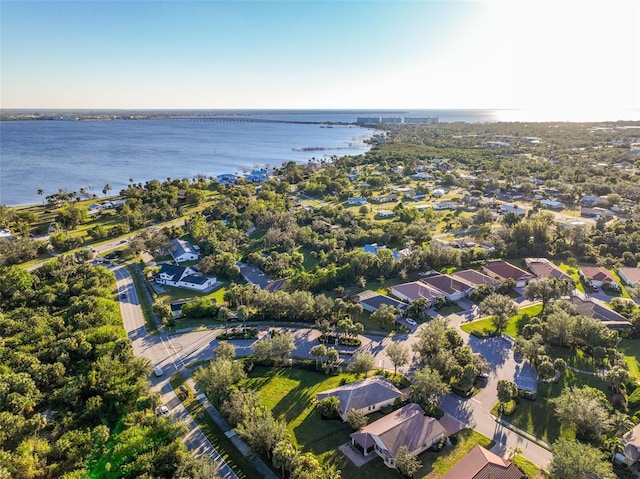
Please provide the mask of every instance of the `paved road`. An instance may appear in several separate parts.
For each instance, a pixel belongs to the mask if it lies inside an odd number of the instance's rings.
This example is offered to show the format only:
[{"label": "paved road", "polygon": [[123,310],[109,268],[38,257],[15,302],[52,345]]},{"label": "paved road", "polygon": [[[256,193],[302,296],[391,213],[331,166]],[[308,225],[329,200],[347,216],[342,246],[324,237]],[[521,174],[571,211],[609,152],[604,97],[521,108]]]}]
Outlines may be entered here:
[{"label": "paved road", "polygon": [[187,447],[199,455],[206,455],[215,459],[221,466],[219,473],[224,479],[238,479],[235,474],[228,465],[224,462],[206,436],[199,428],[174,392],[169,380],[174,371],[184,366],[178,349],[166,334],[156,336],[148,334],[145,327],[142,311],[132,278],[125,267],[115,267],[114,271],[116,278],[124,327],[132,343],[135,354],[149,359],[152,364],[161,366],[166,374],[159,377],[151,375],[151,391],[160,393],[163,404],[167,406],[174,418],[185,421],[190,430],[183,440]]},{"label": "paved road", "polygon": [[[483,354],[492,366],[487,386],[472,399],[462,399],[454,395],[446,396],[440,407],[456,419],[495,440],[494,452],[504,454],[508,449],[521,448],[523,456],[546,469],[551,459],[551,453],[533,442],[499,425],[489,412],[497,401],[496,385],[499,379],[514,379],[516,374],[533,374],[528,363],[516,361],[509,343],[499,338],[480,340],[459,330],[462,336],[473,351]],[[168,382],[168,378],[176,371],[191,363],[211,359],[218,344],[217,337],[221,330],[202,331],[171,335],[161,334],[156,336],[147,334],[133,283],[125,268],[115,268],[119,292],[126,291],[126,298],[121,297],[121,306],[125,327],[133,343],[135,353],[150,359],[153,365],[160,365],[165,372],[164,376],[152,379],[152,390],[160,392],[164,402],[174,415],[181,417],[186,414]],[[393,341],[401,341],[409,347],[417,341],[417,327],[411,334],[397,334],[393,338],[373,335],[361,335],[362,345],[357,350],[374,354],[377,367],[393,370],[392,364],[384,350]],[[296,348],[293,354],[299,357],[310,357],[309,351],[317,343],[318,331],[313,329],[277,327],[281,331],[288,331],[293,334]],[[237,356],[250,355],[255,340],[230,341],[236,348]],[[457,327],[463,322],[475,316],[473,310],[449,317],[450,326]],[[192,430],[188,437],[190,448],[199,449],[196,445],[207,444],[206,437]],[[418,365],[412,363],[400,369],[404,374]],[[262,338],[268,329],[266,325],[261,334]]]}]

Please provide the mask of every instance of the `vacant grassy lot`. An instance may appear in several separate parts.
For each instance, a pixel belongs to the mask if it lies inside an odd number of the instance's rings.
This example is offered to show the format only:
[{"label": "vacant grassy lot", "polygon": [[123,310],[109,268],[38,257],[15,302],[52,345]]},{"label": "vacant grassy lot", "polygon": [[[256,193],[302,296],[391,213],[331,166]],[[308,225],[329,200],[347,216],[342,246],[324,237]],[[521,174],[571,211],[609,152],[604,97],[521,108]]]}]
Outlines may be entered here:
[{"label": "vacant grassy lot", "polygon": [[630,375],[640,381],[640,340],[636,339],[623,339],[617,349],[622,353],[629,368]]},{"label": "vacant grassy lot", "polygon": [[[542,309],[542,305],[533,305],[520,309],[518,314],[511,318],[505,330],[505,333],[515,338],[521,333],[523,327],[527,324],[528,318],[534,317],[539,314]],[[475,333],[480,336],[486,336],[490,333],[494,333],[495,329],[490,316],[482,319],[461,325],[461,329],[470,334],[474,334]]]},{"label": "vacant grassy lot", "polygon": [[558,383],[542,383],[538,384],[537,400],[533,401],[521,399],[514,412],[507,420],[518,427],[549,443],[553,443],[558,437],[574,437],[573,431],[563,431],[554,414],[553,399],[559,397],[563,389],[573,386],[580,387],[587,385],[601,390],[607,393],[607,388],[600,377],[575,372],[570,370],[566,370]]}]

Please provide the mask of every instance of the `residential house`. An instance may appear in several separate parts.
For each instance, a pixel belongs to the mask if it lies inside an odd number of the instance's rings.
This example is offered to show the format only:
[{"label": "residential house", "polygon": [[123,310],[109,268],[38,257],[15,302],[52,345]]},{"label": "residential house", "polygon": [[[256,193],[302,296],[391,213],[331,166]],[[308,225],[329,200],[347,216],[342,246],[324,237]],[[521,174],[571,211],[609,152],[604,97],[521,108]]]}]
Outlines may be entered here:
[{"label": "residential house", "polygon": [[365,311],[371,312],[375,312],[382,306],[386,304],[402,310],[406,308],[407,304],[371,290],[368,290],[357,294],[352,297],[352,301],[361,305]]},{"label": "residential house", "polygon": [[381,376],[376,376],[351,383],[316,394],[317,401],[321,401],[327,397],[334,396],[340,400],[339,414],[343,421],[347,420],[348,411],[352,409],[360,411],[366,415],[380,410],[381,408],[392,405],[396,399],[402,397],[402,392],[389,381],[385,378]]},{"label": "residential house", "polygon": [[517,206],[519,205],[508,203],[504,203],[500,208],[499,213],[501,214],[514,213],[519,216],[524,216],[526,215],[526,211],[523,207]]},{"label": "residential house", "polygon": [[465,270],[452,273],[452,277],[453,276],[476,287],[486,284],[494,288],[494,289],[500,286],[501,282],[475,270],[467,269],[469,270]]},{"label": "residential house", "polygon": [[636,463],[637,463],[640,458],[640,424],[638,424],[630,431],[625,434],[622,439],[624,446],[622,453],[618,453],[616,457],[620,462],[624,462],[627,466],[631,466]]},{"label": "residential house", "polygon": [[10,230],[5,228],[1,229],[0,230],[0,240],[8,240],[12,238],[12,234]]},{"label": "residential house", "polygon": [[444,479],[521,479],[526,476],[519,470],[515,464],[508,460],[502,458],[486,449],[481,446],[477,445],[465,456],[459,461],[441,478]]},{"label": "residential house", "polygon": [[170,242],[170,246],[169,251],[174,260],[178,263],[188,261],[192,261],[200,259],[200,254],[198,250],[187,241],[178,239],[175,239]]},{"label": "residential house", "polygon": [[586,195],[581,198],[579,202],[581,206],[592,207],[595,203],[601,199],[599,196],[590,195]]},{"label": "residential house", "polygon": [[[376,243],[368,244],[364,245],[363,250],[366,253],[377,255],[379,251],[385,249],[389,249],[384,245],[380,246]],[[395,260],[399,260],[403,256],[406,254],[401,254],[406,250],[401,250],[400,252],[396,250],[390,250],[392,253]]]},{"label": "residential house", "polygon": [[500,260],[495,261],[490,261],[483,266],[483,272],[489,276],[503,282],[509,279],[513,279],[516,283],[516,287],[524,287],[531,279],[535,279],[533,275],[507,262]]},{"label": "residential house", "polygon": [[218,183],[224,185],[231,185],[236,184],[238,179],[236,175],[230,174],[221,174],[216,177]]},{"label": "residential house", "polygon": [[347,200],[347,205],[352,206],[362,206],[367,204],[367,202],[366,198],[360,197],[352,197]]},{"label": "residential house", "polygon": [[527,258],[523,260],[527,266],[533,273],[533,274],[539,278],[553,277],[557,279],[570,280],[568,281],[574,282],[571,277],[554,264],[545,258]]},{"label": "residential house", "polygon": [[390,194],[392,195],[383,195],[377,196],[373,198],[372,199],[373,202],[378,203],[396,202],[398,199],[397,195]]},{"label": "residential house", "polygon": [[159,272],[155,277],[155,281],[159,284],[199,291],[204,291],[214,286],[217,280],[216,277],[201,274],[190,268],[167,264],[163,264]]},{"label": "residential house", "polygon": [[592,267],[584,266],[579,269],[579,275],[583,278],[584,282],[592,287],[602,287],[606,283],[611,289],[619,289],[619,286],[615,279],[607,269],[600,267]]},{"label": "residential house", "polygon": [[384,210],[377,210],[377,215],[381,218],[389,218],[394,216],[396,214],[391,210],[386,210],[382,209]]},{"label": "residential house", "polygon": [[563,209],[564,205],[560,202],[555,200],[542,199],[540,202],[542,206],[543,206],[549,209],[556,210],[558,211]]},{"label": "residential house", "polygon": [[412,175],[411,176],[412,179],[419,180],[427,180],[433,178],[433,176],[429,174],[423,172],[419,172]]},{"label": "residential house", "polygon": [[443,200],[445,201],[441,201],[434,203],[433,208],[436,210],[457,209],[458,205],[452,201],[448,200]]},{"label": "residential house", "polygon": [[235,263],[239,267],[242,277],[249,283],[257,286],[261,289],[271,292],[275,292],[279,290],[284,289],[286,280],[282,279],[278,280],[273,280],[258,268],[241,262]]},{"label": "residential house", "polygon": [[190,303],[195,301],[195,299],[191,298],[189,299],[184,299],[173,301],[169,303],[172,313],[174,319],[179,318],[181,317],[182,313],[182,308],[185,304]]},{"label": "residential house", "polygon": [[435,197],[441,197],[445,194],[445,190],[441,188],[437,188],[433,190],[432,195]]},{"label": "residential house", "polygon": [[626,267],[622,267],[618,269],[618,273],[623,282],[628,285],[633,287],[640,284],[640,268]]},{"label": "residential house", "polygon": [[405,445],[413,456],[417,456],[439,441],[445,434],[445,430],[437,419],[427,416],[419,405],[412,403],[401,408],[351,434],[352,445],[366,456],[374,452],[383,459],[385,465],[390,468],[395,468],[395,458],[401,447]]},{"label": "residential house", "polygon": [[582,207],[580,213],[582,217],[592,218],[596,219],[603,218],[607,220],[613,218],[614,215],[613,212],[607,209],[599,207]]},{"label": "residential house", "polygon": [[404,197],[409,198],[413,197],[415,194],[415,189],[411,187],[393,187],[394,191],[399,194],[403,195]]},{"label": "residential house", "polygon": [[443,274],[436,275],[423,278],[420,281],[442,292],[442,294],[448,301],[456,301],[469,296],[475,289],[474,287],[467,283],[451,276]]},{"label": "residential house", "polygon": [[631,323],[623,316],[607,307],[604,303],[595,298],[591,298],[587,297],[581,293],[577,292],[569,298],[571,303],[575,306],[576,310],[580,315],[598,320],[611,329],[626,329],[631,327]]},{"label": "residential house", "polygon": [[427,300],[428,305],[432,305],[441,298],[444,298],[443,293],[440,291],[420,281],[416,281],[393,286],[391,289],[391,294],[401,300],[411,303],[419,298],[423,298]]}]

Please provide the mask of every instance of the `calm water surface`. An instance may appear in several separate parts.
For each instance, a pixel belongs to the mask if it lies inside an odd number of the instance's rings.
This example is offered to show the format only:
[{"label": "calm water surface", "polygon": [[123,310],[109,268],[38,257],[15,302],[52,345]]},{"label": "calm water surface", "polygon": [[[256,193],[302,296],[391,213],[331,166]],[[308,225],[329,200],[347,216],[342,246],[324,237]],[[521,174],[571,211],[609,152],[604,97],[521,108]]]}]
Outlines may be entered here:
[{"label": "calm water surface", "polygon": [[[83,187],[101,197],[105,184],[109,183],[115,193],[125,188],[130,177],[136,182],[144,182],[150,179],[191,178],[199,174],[213,176],[223,173],[238,173],[265,165],[280,165],[286,161],[306,161],[313,157],[320,159],[325,156],[364,153],[369,147],[362,141],[371,135],[371,130],[350,126],[322,127],[316,124],[310,125],[279,123],[228,123],[164,120],[69,121],[6,121],[0,123],[0,204],[19,205],[38,203],[43,199],[37,195],[38,189],[43,188],[46,196],[64,187],[71,191],[78,191]],[[305,148],[323,148],[317,151],[297,151]]]}]

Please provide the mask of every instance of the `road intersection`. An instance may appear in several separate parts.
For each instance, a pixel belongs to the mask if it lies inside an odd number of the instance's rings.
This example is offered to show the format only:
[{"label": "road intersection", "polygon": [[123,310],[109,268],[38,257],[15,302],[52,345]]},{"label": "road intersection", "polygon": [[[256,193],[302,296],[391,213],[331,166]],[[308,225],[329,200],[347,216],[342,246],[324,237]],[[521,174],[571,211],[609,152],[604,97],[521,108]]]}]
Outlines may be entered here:
[{"label": "road intersection", "polygon": [[[151,378],[151,390],[161,394],[163,403],[171,410],[172,415],[188,421],[191,431],[184,440],[190,448],[200,452],[209,452],[213,449],[204,435],[191,420],[168,380],[175,371],[184,371],[187,365],[212,359],[218,343],[217,336],[223,331],[219,329],[186,332],[170,335],[163,332],[157,335],[147,334],[144,319],[132,279],[125,267],[116,267],[112,270],[116,274],[124,326],[132,342],[135,354],[149,359],[152,365],[162,367],[165,375]],[[499,379],[514,379],[516,374],[532,374],[535,378],[535,373],[529,364],[515,358],[510,343],[498,337],[485,340],[481,340],[458,330],[474,353],[481,353],[493,367],[486,386],[475,396],[469,399],[460,398],[452,394],[446,396],[440,405],[441,409],[464,426],[473,428],[496,441],[493,451],[502,455],[517,448],[525,458],[546,469],[551,459],[551,452],[500,424],[490,412],[497,401],[496,385]],[[376,367],[391,370],[393,365],[384,350],[393,341],[401,341],[409,348],[417,339],[418,327],[410,334],[397,334],[393,337],[368,334],[361,335],[362,344],[357,351],[373,353]],[[278,330],[292,332],[295,345],[294,356],[309,358],[311,348],[318,343],[319,331],[309,328],[297,328],[277,326]],[[229,341],[235,346],[238,357],[251,354],[254,340]],[[450,326],[457,327],[474,314],[459,313],[448,318]],[[406,373],[418,366],[414,363],[398,370]],[[265,335],[269,327],[265,327],[261,334]]]}]

